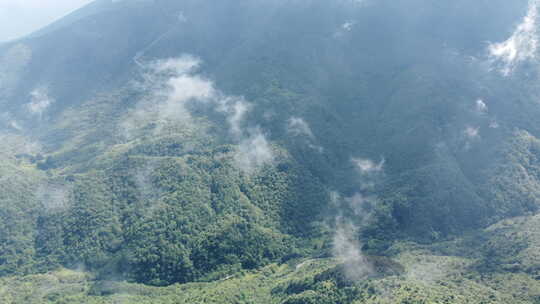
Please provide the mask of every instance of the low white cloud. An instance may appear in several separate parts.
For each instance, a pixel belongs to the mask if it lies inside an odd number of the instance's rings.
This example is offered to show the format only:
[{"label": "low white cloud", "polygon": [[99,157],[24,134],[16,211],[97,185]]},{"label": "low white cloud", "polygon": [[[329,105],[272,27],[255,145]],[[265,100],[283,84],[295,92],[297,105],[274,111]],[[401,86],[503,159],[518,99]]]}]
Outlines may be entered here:
[{"label": "low white cloud", "polygon": [[361,174],[362,173],[359,185],[359,191],[349,197],[343,198],[338,194],[334,192],[330,195],[331,202],[330,206],[339,210],[338,215],[335,219],[336,229],[333,239],[333,256],[345,264],[344,270],[346,276],[353,280],[357,280],[364,279],[368,276],[372,275],[375,271],[372,265],[362,251],[362,244],[360,240],[360,236],[363,230],[373,224],[374,218],[374,213],[379,202],[373,191],[374,185],[377,181],[380,175],[375,173],[383,173],[384,159],[377,163],[369,159],[353,158],[352,160]]},{"label": "low white cloud", "polygon": [[145,92],[145,96],[121,123],[120,128],[123,136],[127,139],[131,139],[137,135],[138,130],[143,129],[152,123],[154,135],[160,135],[168,128],[181,125],[188,126],[191,122],[192,117],[186,107],[190,102],[209,102],[214,99],[217,93],[211,81],[195,74],[200,65],[200,60],[192,56],[185,55],[177,58],[156,61],[146,64],[140,64],[145,69],[141,81],[134,83],[134,88],[140,92]]},{"label": "low white cloud", "polygon": [[270,144],[263,133],[257,128],[252,130],[250,135],[239,143],[238,150],[234,158],[236,166],[247,173],[252,173],[265,165],[270,164],[274,161],[274,153]]},{"label": "low white cloud", "polygon": [[211,81],[194,74],[194,71],[200,66],[200,61],[194,57],[188,56],[182,57],[158,62],[154,66],[155,72],[167,74],[171,75],[167,80],[164,93],[166,94],[165,99],[165,103],[161,108],[162,115],[169,116],[168,110],[174,114],[178,111],[184,112],[186,103],[192,101],[206,102],[215,96],[216,92]]},{"label": "low white cloud", "polygon": [[477,127],[467,126],[464,131],[465,136],[470,139],[475,139],[480,137],[480,131],[479,127]]},{"label": "low white cloud", "polygon": [[9,126],[14,129],[18,131],[22,131],[23,128],[22,127],[16,120],[10,120],[9,122]]},{"label": "low white cloud", "polygon": [[223,113],[227,116],[227,120],[230,128],[230,132],[233,136],[237,140],[241,139],[244,135],[244,130],[242,125],[245,119],[246,115],[250,109],[251,105],[241,97],[224,97],[218,100],[218,105],[217,110]]},{"label": "low white cloud", "polygon": [[480,132],[480,127],[467,126],[463,132],[463,134],[465,138],[464,150],[470,150],[473,144],[481,139]]},{"label": "low white cloud", "polygon": [[314,139],[314,135],[308,123],[303,119],[299,117],[291,117],[288,121],[288,125],[287,129],[288,133],[297,136],[303,135],[309,137],[310,139]]},{"label": "low white cloud", "polygon": [[30,114],[36,115],[41,118],[48,108],[53,104],[55,100],[49,96],[46,88],[38,88],[33,90],[30,94],[31,100],[26,106],[26,107]]},{"label": "low white cloud", "polygon": [[373,197],[362,195],[361,193],[357,193],[352,196],[345,199],[346,202],[349,208],[352,209],[356,217],[356,218],[360,218],[362,223],[366,226],[370,221],[372,216],[371,212],[375,203],[376,203],[376,199]]},{"label": "low white cloud", "polygon": [[353,158],[352,161],[353,163],[360,172],[364,174],[368,173],[381,172],[385,163],[385,159],[384,158],[378,163],[375,162],[369,159],[359,158]]},{"label": "low white cloud", "polygon": [[332,250],[333,256],[338,260],[344,264],[345,275],[350,279],[355,280],[363,279],[374,272],[373,267],[361,250],[362,244],[358,238],[363,228],[369,225],[372,218],[372,207],[375,202],[373,198],[366,197],[359,193],[344,199],[338,194],[333,191],[330,196],[331,202],[330,206],[341,209],[346,208],[353,211],[344,216],[343,211],[335,218],[335,232],[333,237]]},{"label": "low white cloud", "polygon": [[286,129],[287,133],[296,137],[302,137],[305,139],[307,146],[314,150],[315,150],[319,153],[323,153],[325,148],[316,143],[316,138],[309,124],[303,119],[299,117],[291,117],[287,122]]},{"label": "low white cloud", "polygon": [[182,23],[184,23],[188,21],[188,19],[183,11],[180,11],[178,14],[178,21]]},{"label": "low white cloud", "polygon": [[511,36],[505,41],[498,43],[490,44],[488,50],[492,60],[500,65],[500,71],[503,75],[507,76],[521,63],[527,60],[534,59],[536,56],[538,45],[537,21],[538,15],[538,0],[530,0],[527,14],[522,21],[517,27]]},{"label": "low white cloud", "polygon": [[214,91],[212,83],[200,77],[187,74],[182,74],[170,79],[168,83],[170,90],[163,112],[177,108],[183,108],[187,102],[194,100],[201,101],[205,101],[214,96]]},{"label": "low white cloud", "polygon": [[181,129],[183,133],[190,129],[196,129],[188,105],[198,104],[208,104],[217,112],[224,115],[228,124],[228,131],[238,148],[234,157],[234,163],[241,170],[251,173],[265,164],[273,163],[274,155],[271,146],[267,139],[258,126],[252,126],[246,125],[246,116],[253,106],[242,97],[236,96],[229,96],[216,89],[212,81],[197,74],[201,62],[198,58],[188,55],[184,55],[177,58],[156,61],[146,64],[139,62],[144,71],[143,80],[134,84],[136,90],[146,93],[144,97],[122,122],[119,127],[125,139],[131,140],[148,128],[152,128],[154,136],[161,136],[166,131]]},{"label": "low white cloud", "polygon": [[171,58],[160,60],[155,61],[148,64],[148,67],[155,72],[160,73],[169,73],[173,75],[183,75],[195,72],[199,67],[201,63],[199,59],[193,56],[189,55],[183,55],[176,58]]},{"label": "low white cloud", "polygon": [[488,107],[486,103],[481,99],[477,99],[475,103],[475,108],[478,113],[484,114],[488,112]]},{"label": "low white cloud", "polygon": [[336,231],[333,238],[332,251],[335,258],[344,263],[345,267],[344,266],[345,275],[352,280],[360,280],[373,273],[373,267],[361,250],[361,245],[357,238],[358,232],[358,228],[351,222],[340,217],[337,220],[337,224]]},{"label": "low white cloud", "polygon": [[334,31],[333,37],[339,39],[345,37],[348,32],[352,31],[355,25],[356,25],[356,21],[352,20],[348,20],[341,24],[339,26],[335,32]]},{"label": "low white cloud", "polygon": [[354,26],[357,23],[353,21],[348,21],[344,23],[343,23],[341,27],[343,30],[347,31],[351,31]]}]

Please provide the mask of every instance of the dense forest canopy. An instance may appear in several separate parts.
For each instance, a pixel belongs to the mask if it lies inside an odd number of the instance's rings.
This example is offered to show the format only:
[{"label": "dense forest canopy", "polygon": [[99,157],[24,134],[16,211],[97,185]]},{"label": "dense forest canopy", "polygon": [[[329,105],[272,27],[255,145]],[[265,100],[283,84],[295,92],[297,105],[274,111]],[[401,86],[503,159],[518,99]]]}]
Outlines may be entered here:
[{"label": "dense forest canopy", "polygon": [[540,301],[540,158],[539,1],[323,0],[99,0],[24,38],[0,45],[0,303],[538,303]]}]

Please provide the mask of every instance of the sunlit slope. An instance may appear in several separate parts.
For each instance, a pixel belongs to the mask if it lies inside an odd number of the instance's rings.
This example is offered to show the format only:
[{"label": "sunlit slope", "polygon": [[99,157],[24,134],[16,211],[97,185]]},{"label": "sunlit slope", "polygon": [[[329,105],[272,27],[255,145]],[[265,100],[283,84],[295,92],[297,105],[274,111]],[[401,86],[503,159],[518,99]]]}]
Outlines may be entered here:
[{"label": "sunlit slope", "polygon": [[[394,262],[380,258],[371,258],[381,274],[361,282],[350,282],[343,275],[338,262],[328,259],[299,259],[284,265],[270,265],[254,272],[243,272],[209,283],[193,283],[159,288],[114,281],[99,281],[91,274],[80,271],[60,270],[51,273],[1,280],[0,299],[6,303],[120,303],[297,303],[487,303],[535,303],[540,296],[539,270],[540,260],[535,249],[539,246],[538,216],[517,218],[503,221],[483,231],[452,242],[440,243],[428,246],[411,243],[398,243],[391,249]],[[474,252],[469,249],[471,245],[480,246],[481,250]]]}]

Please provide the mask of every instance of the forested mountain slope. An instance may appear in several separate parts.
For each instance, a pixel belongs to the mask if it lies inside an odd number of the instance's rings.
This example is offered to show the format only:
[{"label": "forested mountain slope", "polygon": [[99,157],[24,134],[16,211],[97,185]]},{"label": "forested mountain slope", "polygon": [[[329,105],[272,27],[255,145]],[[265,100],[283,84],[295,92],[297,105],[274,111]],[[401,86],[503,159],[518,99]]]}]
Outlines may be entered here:
[{"label": "forested mountain slope", "polygon": [[537,1],[323,0],[218,0],[100,0],[23,39],[0,46],[0,300],[11,303],[227,303],[533,303],[540,300],[540,270],[538,209],[540,205],[540,115],[538,71],[538,5]]}]

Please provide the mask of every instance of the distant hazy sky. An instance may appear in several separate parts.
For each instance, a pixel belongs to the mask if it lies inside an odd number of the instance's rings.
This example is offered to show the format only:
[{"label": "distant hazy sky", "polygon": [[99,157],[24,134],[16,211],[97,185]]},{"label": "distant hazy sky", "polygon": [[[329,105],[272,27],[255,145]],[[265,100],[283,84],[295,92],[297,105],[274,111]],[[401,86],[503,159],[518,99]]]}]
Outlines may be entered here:
[{"label": "distant hazy sky", "polygon": [[49,24],[57,19],[82,6],[94,0],[0,0],[0,41],[4,41],[14,39],[28,34]]}]

